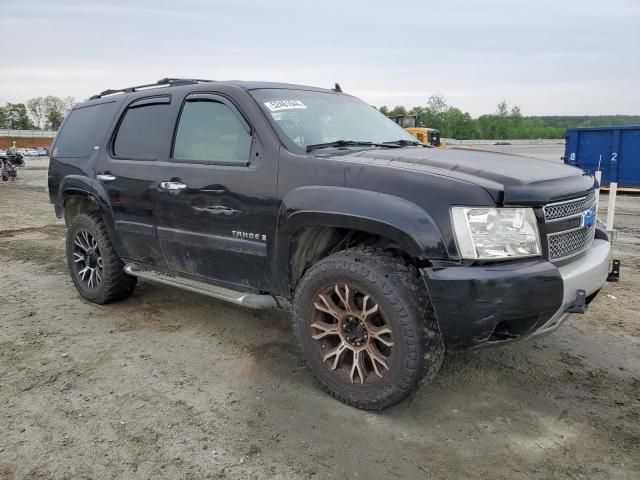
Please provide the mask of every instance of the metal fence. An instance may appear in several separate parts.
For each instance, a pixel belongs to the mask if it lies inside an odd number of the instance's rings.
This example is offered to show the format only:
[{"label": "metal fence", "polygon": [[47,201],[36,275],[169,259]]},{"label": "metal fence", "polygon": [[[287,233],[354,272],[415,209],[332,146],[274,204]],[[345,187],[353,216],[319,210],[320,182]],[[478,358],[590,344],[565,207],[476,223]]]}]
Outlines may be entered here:
[{"label": "metal fence", "polygon": [[44,130],[24,130],[4,129],[0,129],[0,137],[20,137],[35,138],[54,138],[58,131]]}]

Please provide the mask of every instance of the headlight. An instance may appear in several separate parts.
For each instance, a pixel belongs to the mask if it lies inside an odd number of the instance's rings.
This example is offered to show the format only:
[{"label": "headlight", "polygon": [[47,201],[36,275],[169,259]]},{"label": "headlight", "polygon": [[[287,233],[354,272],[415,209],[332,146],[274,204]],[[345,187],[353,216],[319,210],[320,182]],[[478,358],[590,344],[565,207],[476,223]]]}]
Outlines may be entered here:
[{"label": "headlight", "polygon": [[472,259],[497,259],[515,257],[527,257],[540,255],[541,250],[536,219],[532,208],[496,208],[474,207],[452,207],[452,215],[453,225],[458,247],[463,258]]}]

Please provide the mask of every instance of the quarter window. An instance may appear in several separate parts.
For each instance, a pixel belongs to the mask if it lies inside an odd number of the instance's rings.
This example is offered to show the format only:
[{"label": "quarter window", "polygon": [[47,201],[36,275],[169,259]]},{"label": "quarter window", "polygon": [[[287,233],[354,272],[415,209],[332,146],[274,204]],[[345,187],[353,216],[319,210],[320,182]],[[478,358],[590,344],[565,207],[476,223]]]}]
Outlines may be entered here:
[{"label": "quarter window", "polygon": [[116,157],[130,159],[148,159],[152,160],[158,157],[162,146],[166,141],[167,131],[167,122],[169,114],[169,103],[160,104],[146,104],[139,106],[131,105],[126,112],[118,130],[114,143],[113,149]]},{"label": "quarter window", "polygon": [[181,114],[176,134],[173,158],[179,161],[192,161],[207,162],[237,165],[246,165],[249,161],[252,139],[245,127],[236,114],[231,108],[222,103],[209,100],[186,101]]},{"label": "quarter window", "polygon": [[94,147],[99,146],[104,139],[106,131],[112,121],[117,104],[114,102],[106,102],[108,103],[97,104],[72,110],[65,122],[60,133],[55,143],[54,155],[60,157],[86,157],[93,151]]}]

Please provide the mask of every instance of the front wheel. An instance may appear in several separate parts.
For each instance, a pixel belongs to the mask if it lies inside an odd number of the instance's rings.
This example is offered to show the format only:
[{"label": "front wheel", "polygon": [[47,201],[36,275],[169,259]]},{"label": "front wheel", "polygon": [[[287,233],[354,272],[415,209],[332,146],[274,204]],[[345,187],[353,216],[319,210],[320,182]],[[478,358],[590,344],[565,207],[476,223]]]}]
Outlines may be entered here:
[{"label": "front wheel", "polygon": [[125,265],[116,254],[103,221],[98,213],[94,212],[88,214],[81,214],[72,218],[67,232],[66,249],[68,267],[75,286],[82,297],[94,303],[103,304],[123,299],[133,294],[137,278],[126,274],[123,269]]},{"label": "front wheel", "polygon": [[428,301],[427,295],[414,268],[406,265],[401,259],[371,248],[362,248],[342,251],[323,259],[306,272],[299,284],[293,302],[294,330],[308,366],[323,388],[338,400],[361,409],[380,410],[398,403],[406,398],[422,383],[435,377],[444,357],[444,348],[435,317]]}]

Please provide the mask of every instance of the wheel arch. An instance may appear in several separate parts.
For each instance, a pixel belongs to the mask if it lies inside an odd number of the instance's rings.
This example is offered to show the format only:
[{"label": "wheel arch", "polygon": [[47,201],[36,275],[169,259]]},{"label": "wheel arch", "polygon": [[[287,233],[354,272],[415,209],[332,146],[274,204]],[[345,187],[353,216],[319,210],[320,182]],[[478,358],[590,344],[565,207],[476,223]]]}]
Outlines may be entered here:
[{"label": "wheel arch", "polygon": [[382,193],[341,187],[303,187],[292,192],[284,199],[279,215],[277,260],[278,286],[281,294],[289,296],[307,267],[336,250],[345,239],[353,239],[355,244],[370,244],[388,247],[417,262],[427,259],[444,259],[448,258],[441,234],[430,215],[420,207],[402,198]]},{"label": "wheel arch", "polygon": [[112,212],[107,195],[101,185],[96,188],[96,182],[87,177],[79,176],[67,176],[61,184],[58,204],[61,208],[61,212],[68,226],[73,217],[79,214],[87,213],[95,211],[99,213],[103,220],[112,243],[118,254],[121,255],[124,251],[120,241],[115,231]]},{"label": "wheel arch", "polygon": [[62,197],[63,213],[65,222],[68,226],[73,217],[79,214],[86,213],[99,210],[99,204],[93,195],[85,191],[72,189],[67,189]]}]

